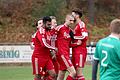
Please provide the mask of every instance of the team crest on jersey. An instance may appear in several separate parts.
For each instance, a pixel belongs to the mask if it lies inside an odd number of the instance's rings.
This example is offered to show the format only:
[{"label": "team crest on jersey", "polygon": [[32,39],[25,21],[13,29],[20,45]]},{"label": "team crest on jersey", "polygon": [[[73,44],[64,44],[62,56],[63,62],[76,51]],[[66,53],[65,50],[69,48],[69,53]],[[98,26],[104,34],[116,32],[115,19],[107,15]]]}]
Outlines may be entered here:
[{"label": "team crest on jersey", "polygon": [[51,36],[51,40],[57,40],[57,35],[53,34],[55,35]]},{"label": "team crest on jersey", "polygon": [[68,33],[64,32],[64,36],[65,38],[69,38],[70,36]]}]

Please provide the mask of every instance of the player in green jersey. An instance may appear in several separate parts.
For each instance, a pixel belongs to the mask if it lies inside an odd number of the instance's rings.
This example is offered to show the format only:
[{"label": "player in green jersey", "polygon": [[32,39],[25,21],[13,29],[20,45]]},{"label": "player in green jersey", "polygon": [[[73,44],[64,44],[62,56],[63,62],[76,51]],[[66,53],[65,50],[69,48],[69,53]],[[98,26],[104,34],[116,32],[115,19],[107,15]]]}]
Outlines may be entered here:
[{"label": "player in green jersey", "polygon": [[100,40],[99,41],[96,46],[96,50],[93,58],[94,59],[93,62],[92,76],[92,80],[97,80],[97,76],[98,64],[100,65],[100,79],[98,80],[120,80],[120,19],[114,19],[111,23],[110,25],[111,33],[109,36]]}]

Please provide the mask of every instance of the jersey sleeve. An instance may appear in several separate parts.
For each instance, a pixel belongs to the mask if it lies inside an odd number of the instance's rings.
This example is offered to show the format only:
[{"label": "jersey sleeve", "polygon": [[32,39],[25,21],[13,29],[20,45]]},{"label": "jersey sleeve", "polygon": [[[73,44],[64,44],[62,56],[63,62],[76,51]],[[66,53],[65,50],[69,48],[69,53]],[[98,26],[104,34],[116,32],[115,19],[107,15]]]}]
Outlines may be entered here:
[{"label": "jersey sleeve", "polygon": [[85,23],[84,22],[80,22],[82,23],[79,23],[79,27],[81,31],[81,34],[83,35],[79,36],[76,36],[73,38],[78,39],[82,39],[80,40],[85,39],[89,38],[88,37],[88,34]]},{"label": "jersey sleeve", "polygon": [[63,25],[60,25],[56,27],[55,30],[58,31],[60,30],[61,27],[62,29]]},{"label": "jersey sleeve", "polygon": [[99,41],[96,46],[95,52],[93,58],[95,60],[99,60]]},{"label": "jersey sleeve", "polygon": [[32,50],[33,48],[34,50],[35,44],[34,46],[35,40],[36,33],[35,32],[32,36],[30,44]]},{"label": "jersey sleeve", "polygon": [[43,39],[45,38],[45,32],[43,30],[39,29],[39,31],[37,33],[37,37],[41,44],[41,46],[44,46],[45,48],[45,46],[42,40]]},{"label": "jersey sleeve", "polygon": [[80,27],[82,35],[82,36],[87,37],[88,37],[88,34],[85,23],[83,22],[81,22]]},{"label": "jersey sleeve", "polygon": [[35,32],[32,36],[31,41],[32,42],[34,43],[34,39],[35,39],[36,34]]}]

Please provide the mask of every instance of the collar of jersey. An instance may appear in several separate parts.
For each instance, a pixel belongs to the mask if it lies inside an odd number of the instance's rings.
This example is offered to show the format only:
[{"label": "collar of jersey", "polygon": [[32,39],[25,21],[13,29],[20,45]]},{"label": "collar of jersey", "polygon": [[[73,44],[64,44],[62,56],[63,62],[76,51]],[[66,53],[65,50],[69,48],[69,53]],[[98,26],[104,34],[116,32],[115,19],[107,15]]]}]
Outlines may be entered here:
[{"label": "collar of jersey", "polygon": [[119,38],[115,36],[111,35],[108,36],[119,40]]}]

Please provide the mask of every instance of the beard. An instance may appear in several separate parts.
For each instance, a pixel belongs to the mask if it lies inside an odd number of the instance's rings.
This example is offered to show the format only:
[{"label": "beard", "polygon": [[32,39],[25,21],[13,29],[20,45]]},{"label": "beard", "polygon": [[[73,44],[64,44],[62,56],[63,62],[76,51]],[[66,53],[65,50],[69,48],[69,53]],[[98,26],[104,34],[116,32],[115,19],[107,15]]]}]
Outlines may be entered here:
[{"label": "beard", "polygon": [[51,29],[50,25],[49,27],[44,28],[47,30],[51,30]]},{"label": "beard", "polygon": [[74,23],[76,23],[76,19],[74,19]]}]

